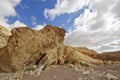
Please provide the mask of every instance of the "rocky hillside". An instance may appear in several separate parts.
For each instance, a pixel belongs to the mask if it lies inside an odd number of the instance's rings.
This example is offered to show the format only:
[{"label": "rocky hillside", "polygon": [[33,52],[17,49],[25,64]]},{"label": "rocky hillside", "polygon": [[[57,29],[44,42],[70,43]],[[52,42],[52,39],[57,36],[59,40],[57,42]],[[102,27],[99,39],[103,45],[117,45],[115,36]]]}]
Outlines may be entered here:
[{"label": "rocky hillside", "polygon": [[97,55],[97,58],[105,61],[120,61],[120,51],[116,51],[114,52],[105,52]]},{"label": "rocky hillside", "polygon": [[81,48],[66,46],[63,44],[65,33],[66,32],[64,29],[49,25],[48,25],[41,30],[33,30],[27,27],[16,28],[11,31],[12,35],[8,38],[4,46],[5,47],[0,48],[0,72],[14,72],[22,70],[25,70],[26,66],[37,65],[43,69],[44,69],[50,66],[51,65],[63,65],[72,64],[72,65],[81,67],[83,66],[100,65],[103,63],[101,59],[97,59],[97,57],[98,53],[92,50],[85,48]]}]

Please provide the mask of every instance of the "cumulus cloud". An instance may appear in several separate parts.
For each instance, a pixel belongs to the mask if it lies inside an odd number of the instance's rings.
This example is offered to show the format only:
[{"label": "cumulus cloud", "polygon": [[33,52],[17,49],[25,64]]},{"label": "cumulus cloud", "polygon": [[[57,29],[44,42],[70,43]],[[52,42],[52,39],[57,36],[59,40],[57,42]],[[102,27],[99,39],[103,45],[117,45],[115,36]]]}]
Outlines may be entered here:
[{"label": "cumulus cloud", "polygon": [[37,25],[36,20],[37,20],[35,16],[31,16],[32,25],[34,26]]},{"label": "cumulus cloud", "polygon": [[67,45],[78,46],[82,46],[91,48],[96,50],[100,52],[109,51],[120,50],[120,19],[118,7],[120,5],[120,1],[118,0],[94,0],[96,1],[91,1],[89,4],[89,8],[84,10],[83,14],[79,14],[81,15],[75,19],[74,22],[75,30],[74,30],[67,34],[65,41],[66,46]]},{"label": "cumulus cloud", "polygon": [[40,30],[44,28],[46,24],[41,25],[40,23],[39,25],[38,25],[32,29],[36,30]]},{"label": "cumulus cloud", "polygon": [[84,1],[78,0],[57,0],[57,3],[56,3],[54,8],[52,9],[45,9],[44,13],[45,17],[50,19],[53,20],[57,17],[55,16],[59,16],[66,13],[68,14],[78,12],[81,8],[82,10],[83,6],[88,6],[88,8],[84,9],[84,12],[78,16],[78,17],[74,19],[74,24],[72,25],[76,28],[73,30],[71,30],[71,27],[68,34],[67,32],[64,43],[67,45],[75,46],[79,47],[79,46],[91,48],[96,50],[100,52],[109,51],[120,50],[120,15],[120,11],[119,9],[120,5],[120,1],[118,0],[83,0]]},{"label": "cumulus cloud", "polygon": [[88,5],[89,1],[90,0],[81,0],[83,1],[79,0],[57,0],[57,4],[56,2],[54,9],[45,9],[44,12],[45,18],[49,18],[50,20],[54,20],[56,16],[60,16],[59,15],[67,13],[68,14],[76,12],[80,10],[83,6]]},{"label": "cumulus cloud", "polygon": [[75,26],[77,30],[88,30],[88,28],[92,26],[95,22],[94,18],[98,15],[97,14],[96,12],[91,12],[90,9],[85,9],[84,13],[82,14],[74,20],[74,26]]},{"label": "cumulus cloud", "polygon": [[[15,12],[15,7],[20,4],[21,0],[0,0],[0,25],[2,25],[9,29],[10,29],[10,24],[9,26],[7,17],[12,16],[17,16],[18,15],[16,11]],[[19,23],[21,22],[17,21],[12,25],[15,25],[15,23]]]},{"label": "cumulus cloud", "polygon": [[120,0],[117,0],[115,5],[114,6],[112,10],[113,13],[115,13],[115,17],[119,19],[120,19],[120,9],[119,11],[120,5]]},{"label": "cumulus cloud", "polygon": [[12,24],[9,26],[9,30],[13,30],[11,29],[21,27],[26,27],[28,25],[26,25],[18,20],[16,21]]}]

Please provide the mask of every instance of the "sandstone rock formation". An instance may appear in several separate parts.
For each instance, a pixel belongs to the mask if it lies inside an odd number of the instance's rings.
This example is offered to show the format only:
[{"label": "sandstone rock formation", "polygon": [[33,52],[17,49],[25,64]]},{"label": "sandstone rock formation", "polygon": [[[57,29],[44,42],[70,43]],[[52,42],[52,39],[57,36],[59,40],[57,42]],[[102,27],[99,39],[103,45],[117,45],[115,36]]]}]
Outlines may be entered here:
[{"label": "sandstone rock formation", "polygon": [[98,65],[102,63],[102,61],[100,60],[95,59],[94,56],[98,54],[95,51],[87,49],[88,48],[78,48],[66,46],[63,43],[64,38],[65,34],[65,30],[64,29],[49,25],[48,25],[41,30],[33,30],[27,27],[16,28],[12,30],[12,34],[9,38],[6,46],[0,49],[0,71],[3,72],[15,72],[21,70],[22,70],[27,66],[35,64],[37,65],[41,65],[45,67],[54,64],[54,65],[71,64],[79,66],[81,66],[88,65],[86,66],[93,65]]},{"label": "sandstone rock formation", "polygon": [[11,32],[9,30],[2,26],[0,26],[0,31],[6,35],[11,35]]},{"label": "sandstone rock formation", "polygon": [[0,48],[1,48],[7,45],[8,38],[11,34],[11,32],[7,30],[7,29],[2,26],[0,26]]}]

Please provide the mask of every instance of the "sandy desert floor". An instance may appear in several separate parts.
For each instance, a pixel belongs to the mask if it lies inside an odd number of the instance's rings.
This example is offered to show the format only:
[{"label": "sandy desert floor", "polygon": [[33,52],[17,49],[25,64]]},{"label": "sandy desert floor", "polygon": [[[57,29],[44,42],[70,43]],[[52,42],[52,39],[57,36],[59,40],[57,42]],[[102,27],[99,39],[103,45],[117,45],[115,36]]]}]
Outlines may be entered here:
[{"label": "sandy desert floor", "polygon": [[44,71],[39,75],[41,76],[35,77],[27,75],[26,74],[22,80],[120,80],[120,64],[115,64],[113,65],[107,65],[96,67],[92,67],[80,69],[79,70],[74,68],[75,69],[68,67],[58,67],[54,68]]},{"label": "sandy desert floor", "polygon": [[[42,73],[38,76],[34,76],[30,75],[27,74],[22,77],[21,80],[120,80],[120,64],[113,64],[111,65],[106,65],[95,67],[88,67],[79,69],[75,68],[66,67],[64,66],[60,67],[60,66],[46,70],[41,72]],[[10,75],[9,74],[1,73],[0,74],[0,80],[8,80],[13,80],[13,78],[11,79],[10,78],[11,77],[16,74],[12,73],[14,74],[11,73]],[[19,79],[15,77],[14,80],[20,80]],[[6,76],[7,78],[5,79]],[[8,76],[9,75],[9,76],[8,78]]]}]

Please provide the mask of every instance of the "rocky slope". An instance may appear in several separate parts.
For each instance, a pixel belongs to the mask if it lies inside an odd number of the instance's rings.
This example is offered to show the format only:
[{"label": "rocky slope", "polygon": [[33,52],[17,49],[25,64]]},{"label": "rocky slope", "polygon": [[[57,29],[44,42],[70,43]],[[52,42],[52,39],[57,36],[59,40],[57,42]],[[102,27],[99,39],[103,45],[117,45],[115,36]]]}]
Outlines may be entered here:
[{"label": "rocky slope", "polygon": [[41,70],[46,68],[50,66],[51,65],[63,65],[72,64],[72,65],[81,67],[82,66],[100,65],[103,63],[102,60],[97,58],[98,53],[92,50],[90,50],[86,48],[81,48],[66,46],[63,43],[65,34],[65,30],[64,29],[49,25],[48,25],[41,30],[33,30],[27,27],[16,28],[11,31],[12,35],[8,38],[6,46],[1,48],[0,51],[0,72],[14,72],[18,71],[23,70],[28,66],[34,65],[38,65],[39,66]]},{"label": "rocky slope", "polygon": [[98,54],[96,58],[106,61],[120,61],[120,51],[117,51],[113,52],[106,52],[99,54]]}]

